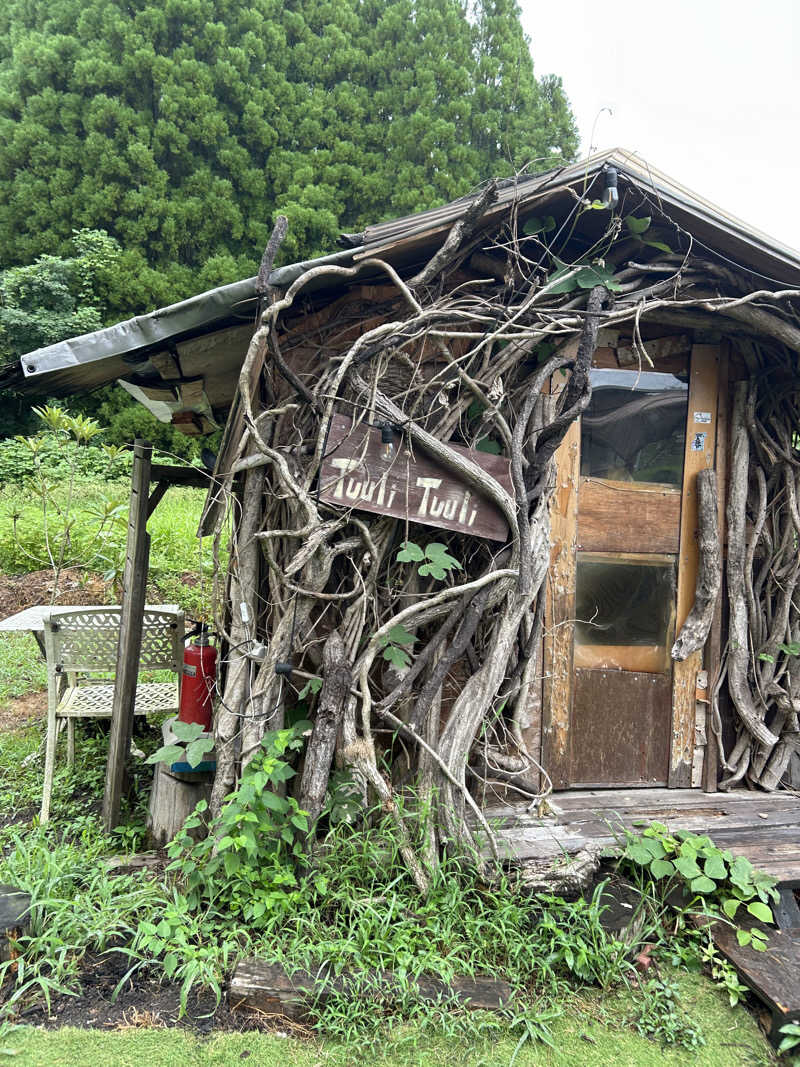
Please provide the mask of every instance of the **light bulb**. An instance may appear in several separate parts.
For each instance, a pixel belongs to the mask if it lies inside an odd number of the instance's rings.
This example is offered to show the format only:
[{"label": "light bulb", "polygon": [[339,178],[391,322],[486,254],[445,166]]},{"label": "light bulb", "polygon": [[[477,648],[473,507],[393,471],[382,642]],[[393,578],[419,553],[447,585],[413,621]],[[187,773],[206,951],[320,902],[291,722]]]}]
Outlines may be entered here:
[{"label": "light bulb", "polygon": [[383,459],[390,460],[394,453],[393,428],[390,423],[386,422],[381,425],[381,455]]},{"label": "light bulb", "polygon": [[616,167],[608,166],[605,170],[605,185],[603,193],[602,202],[607,208],[614,208],[618,202],[618,192],[617,185],[618,173]]}]

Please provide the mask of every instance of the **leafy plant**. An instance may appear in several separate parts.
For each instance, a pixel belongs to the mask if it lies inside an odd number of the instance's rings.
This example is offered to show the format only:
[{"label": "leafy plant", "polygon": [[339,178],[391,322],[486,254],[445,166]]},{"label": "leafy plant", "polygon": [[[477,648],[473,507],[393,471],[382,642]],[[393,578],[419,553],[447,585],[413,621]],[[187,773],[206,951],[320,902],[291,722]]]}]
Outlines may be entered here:
[{"label": "leafy plant", "polygon": [[[669,832],[663,824],[654,822],[639,834],[628,833],[622,858],[646,870],[655,880],[682,887],[692,902],[699,901],[713,913],[722,914],[733,922],[742,907],[755,920],[766,923],[774,922],[771,905],[779,900],[775,880],[768,875],[755,869],[749,860],[716,847],[709,837],[696,835],[686,831]],[[748,944],[761,951],[766,947],[767,935],[757,927],[737,929],[737,939],[742,946]]]},{"label": "leafy plant", "polygon": [[695,1049],[705,1044],[705,1040],[699,1029],[695,1027],[678,1002],[678,990],[674,983],[656,977],[640,983],[638,989],[639,994],[634,1000],[635,1008],[630,1021],[638,1033],[659,1041],[663,1045],[675,1045],[688,1049]]},{"label": "leafy plant", "polygon": [[[53,600],[57,597],[60,575],[65,567],[83,563],[88,551],[111,566],[113,576],[121,572],[122,536],[116,538],[116,558],[112,559],[115,525],[122,534],[124,506],[107,498],[96,512],[80,508],[77,489],[78,475],[77,465],[73,464],[67,472],[66,496],[61,496],[42,455],[45,437],[41,435],[17,438],[17,442],[28,450],[32,458],[33,474],[26,487],[34,494],[39,506],[39,542],[23,545],[17,526],[18,515],[13,516],[14,539],[27,558],[29,568],[48,566],[53,570]],[[77,446],[78,452],[103,431],[95,420],[81,414],[71,415],[54,404],[32,409],[56,441]],[[106,458],[107,469],[115,461]]]},{"label": "leafy plant", "polygon": [[383,648],[383,659],[399,670],[407,668],[412,662],[407,647],[413,645],[416,639],[403,625],[397,624],[391,628],[387,634],[381,636],[381,644]]},{"label": "leafy plant", "polygon": [[645,238],[644,234],[650,230],[652,220],[650,216],[639,218],[632,215],[627,215],[624,220],[628,235],[640,243],[668,253],[672,252],[671,247],[662,241]]},{"label": "leafy plant", "polygon": [[525,222],[523,228],[523,234],[527,236],[533,236],[539,234],[546,234],[552,232],[556,227],[556,220],[551,214],[542,218],[535,216],[530,216]]},{"label": "leafy plant", "polygon": [[429,543],[424,549],[414,542],[404,541],[396,557],[398,562],[405,563],[412,562],[421,564],[418,569],[419,576],[430,576],[437,580],[444,580],[450,571],[463,569],[462,564],[448,553],[445,545],[437,542]]},{"label": "leafy plant", "polygon": [[781,1027],[778,1032],[783,1036],[778,1048],[778,1052],[783,1054],[792,1051],[800,1046],[800,1023],[788,1023]]},{"label": "leafy plant", "polygon": [[620,287],[613,274],[605,265],[604,260],[582,261],[569,265],[557,257],[553,256],[557,269],[548,279],[548,291],[554,295],[571,293],[577,289],[591,289],[598,285],[603,285],[610,291],[619,291]]},{"label": "leafy plant", "polygon": [[186,762],[190,767],[195,768],[201,763],[204,757],[214,746],[214,739],[208,735],[201,724],[196,722],[186,723],[174,717],[168,721],[170,731],[181,744],[172,743],[162,746],[145,760],[149,764],[161,762],[170,765],[176,762]]},{"label": "leafy plant", "polygon": [[252,759],[243,775],[239,788],[228,796],[218,818],[211,821],[207,836],[198,841],[193,840],[192,831],[201,830],[208,804],[202,800],[167,850],[172,862],[168,868],[184,891],[190,908],[215,907],[256,927],[264,924],[276,912],[283,913],[302,896],[303,888],[300,874],[305,862],[304,840],[308,830],[307,814],[300,809],[295,799],[281,794],[283,787],[295,774],[288,757],[302,748],[310,723],[302,721],[287,729],[267,733],[263,739],[261,752]]}]

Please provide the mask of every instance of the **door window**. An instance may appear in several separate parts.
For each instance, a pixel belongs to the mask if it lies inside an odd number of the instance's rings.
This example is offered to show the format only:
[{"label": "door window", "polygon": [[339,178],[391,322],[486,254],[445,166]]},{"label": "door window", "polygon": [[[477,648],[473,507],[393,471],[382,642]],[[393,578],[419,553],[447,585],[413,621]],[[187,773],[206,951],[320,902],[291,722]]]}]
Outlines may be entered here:
[{"label": "door window", "polygon": [[578,552],[576,578],[575,667],[601,670],[605,668],[666,674],[670,668],[669,650],[673,640],[676,591],[676,563],[671,557],[641,557],[631,560]]},{"label": "door window", "polygon": [[592,397],[582,417],[581,432],[581,475],[613,481],[645,482],[680,486],[682,481],[688,394],[688,383],[674,374],[633,370],[597,369],[591,371]]}]

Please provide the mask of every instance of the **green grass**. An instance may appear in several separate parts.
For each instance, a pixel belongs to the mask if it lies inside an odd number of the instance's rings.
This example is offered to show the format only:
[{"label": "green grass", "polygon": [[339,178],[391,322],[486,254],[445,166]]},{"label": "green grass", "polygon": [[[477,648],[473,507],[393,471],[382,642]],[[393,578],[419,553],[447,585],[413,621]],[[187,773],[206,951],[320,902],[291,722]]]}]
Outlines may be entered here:
[{"label": "green grass", "polygon": [[[87,1031],[72,1029],[49,1031],[21,1028],[0,1039],[0,1047],[19,1051],[13,1062],[32,1067],[78,1067],[101,1064],[105,1067],[139,1067],[143,1064],[157,1064],[161,1067],[232,1067],[247,1061],[259,1067],[372,1064],[383,1067],[449,1067],[456,1062],[464,1067],[508,1067],[518,1040],[505,1032],[488,1041],[468,1045],[407,1025],[388,1035],[383,1047],[364,1059],[343,1045],[256,1033],[215,1034],[205,1039],[177,1029],[132,1029],[120,1032]],[[627,1008],[624,996],[601,997],[598,993],[565,1003],[564,1014],[552,1026],[553,1047],[525,1044],[518,1052],[514,1067],[660,1067],[766,1067],[777,1062],[753,1017],[741,1009],[729,1009],[723,996],[701,977],[685,975],[679,979],[682,1002],[705,1034],[706,1044],[696,1050],[666,1049],[634,1032],[623,1023]]]},{"label": "green grass", "polygon": [[31,633],[0,633],[0,708],[10,700],[44,689],[47,683],[46,665],[38,645]]},{"label": "green grass", "polygon": [[[196,536],[205,497],[204,490],[172,487],[159,504],[148,523],[151,538],[150,579],[165,600],[178,603],[190,614],[207,612],[213,567],[211,539],[200,540]],[[129,486],[127,482],[102,482],[95,480],[81,482],[77,488],[72,514],[74,520],[70,533],[70,548],[64,563],[77,565],[89,571],[121,575],[127,532],[127,509]],[[20,574],[49,567],[48,553],[43,532],[42,508],[29,489],[6,484],[0,487],[0,570],[8,574]],[[106,522],[100,538],[101,516],[108,507],[120,508],[111,522]],[[53,502],[63,507],[66,501],[66,489],[61,487],[53,490]],[[57,531],[52,543],[58,544],[59,519],[51,519],[51,529]],[[186,574],[194,576],[192,582],[183,581]]]}]

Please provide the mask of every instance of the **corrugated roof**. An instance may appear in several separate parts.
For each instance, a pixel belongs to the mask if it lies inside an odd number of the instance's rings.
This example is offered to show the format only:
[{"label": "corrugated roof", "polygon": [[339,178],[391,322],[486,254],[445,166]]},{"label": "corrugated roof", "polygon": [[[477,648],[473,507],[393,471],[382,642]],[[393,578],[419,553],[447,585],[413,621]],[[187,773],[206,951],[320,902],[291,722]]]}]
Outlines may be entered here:
[{"label": "corrugated roof", "polygon": [[[777,285],[800,285],[800,254],[751,227],[665,175],[634,154],[618,148],[541,174],[502,181],[489,217],[502,215],[513,201],[528,209],[557,195],[597,196],[604,166],[617,166],[621,186],[637,190],[692,236],[695,242],[741,268]],[[248,317],[255,299],[255,277],[205,292],[165,308],[27,354],[19,363],[0,372],[0,385],[27,392],[66,393],[90,389],[130,373],[137,356]],[[474,193],[434,209],[368,227],[361,236],[362,243],[326,257],[282,267],[272,273],[269,283],[278,288],[289,286],[307,267],[331,263],[350,267],[376,254],[399,266],[431,254],[474,197]],[[340,288],[340,280],[329,283]]]}]

